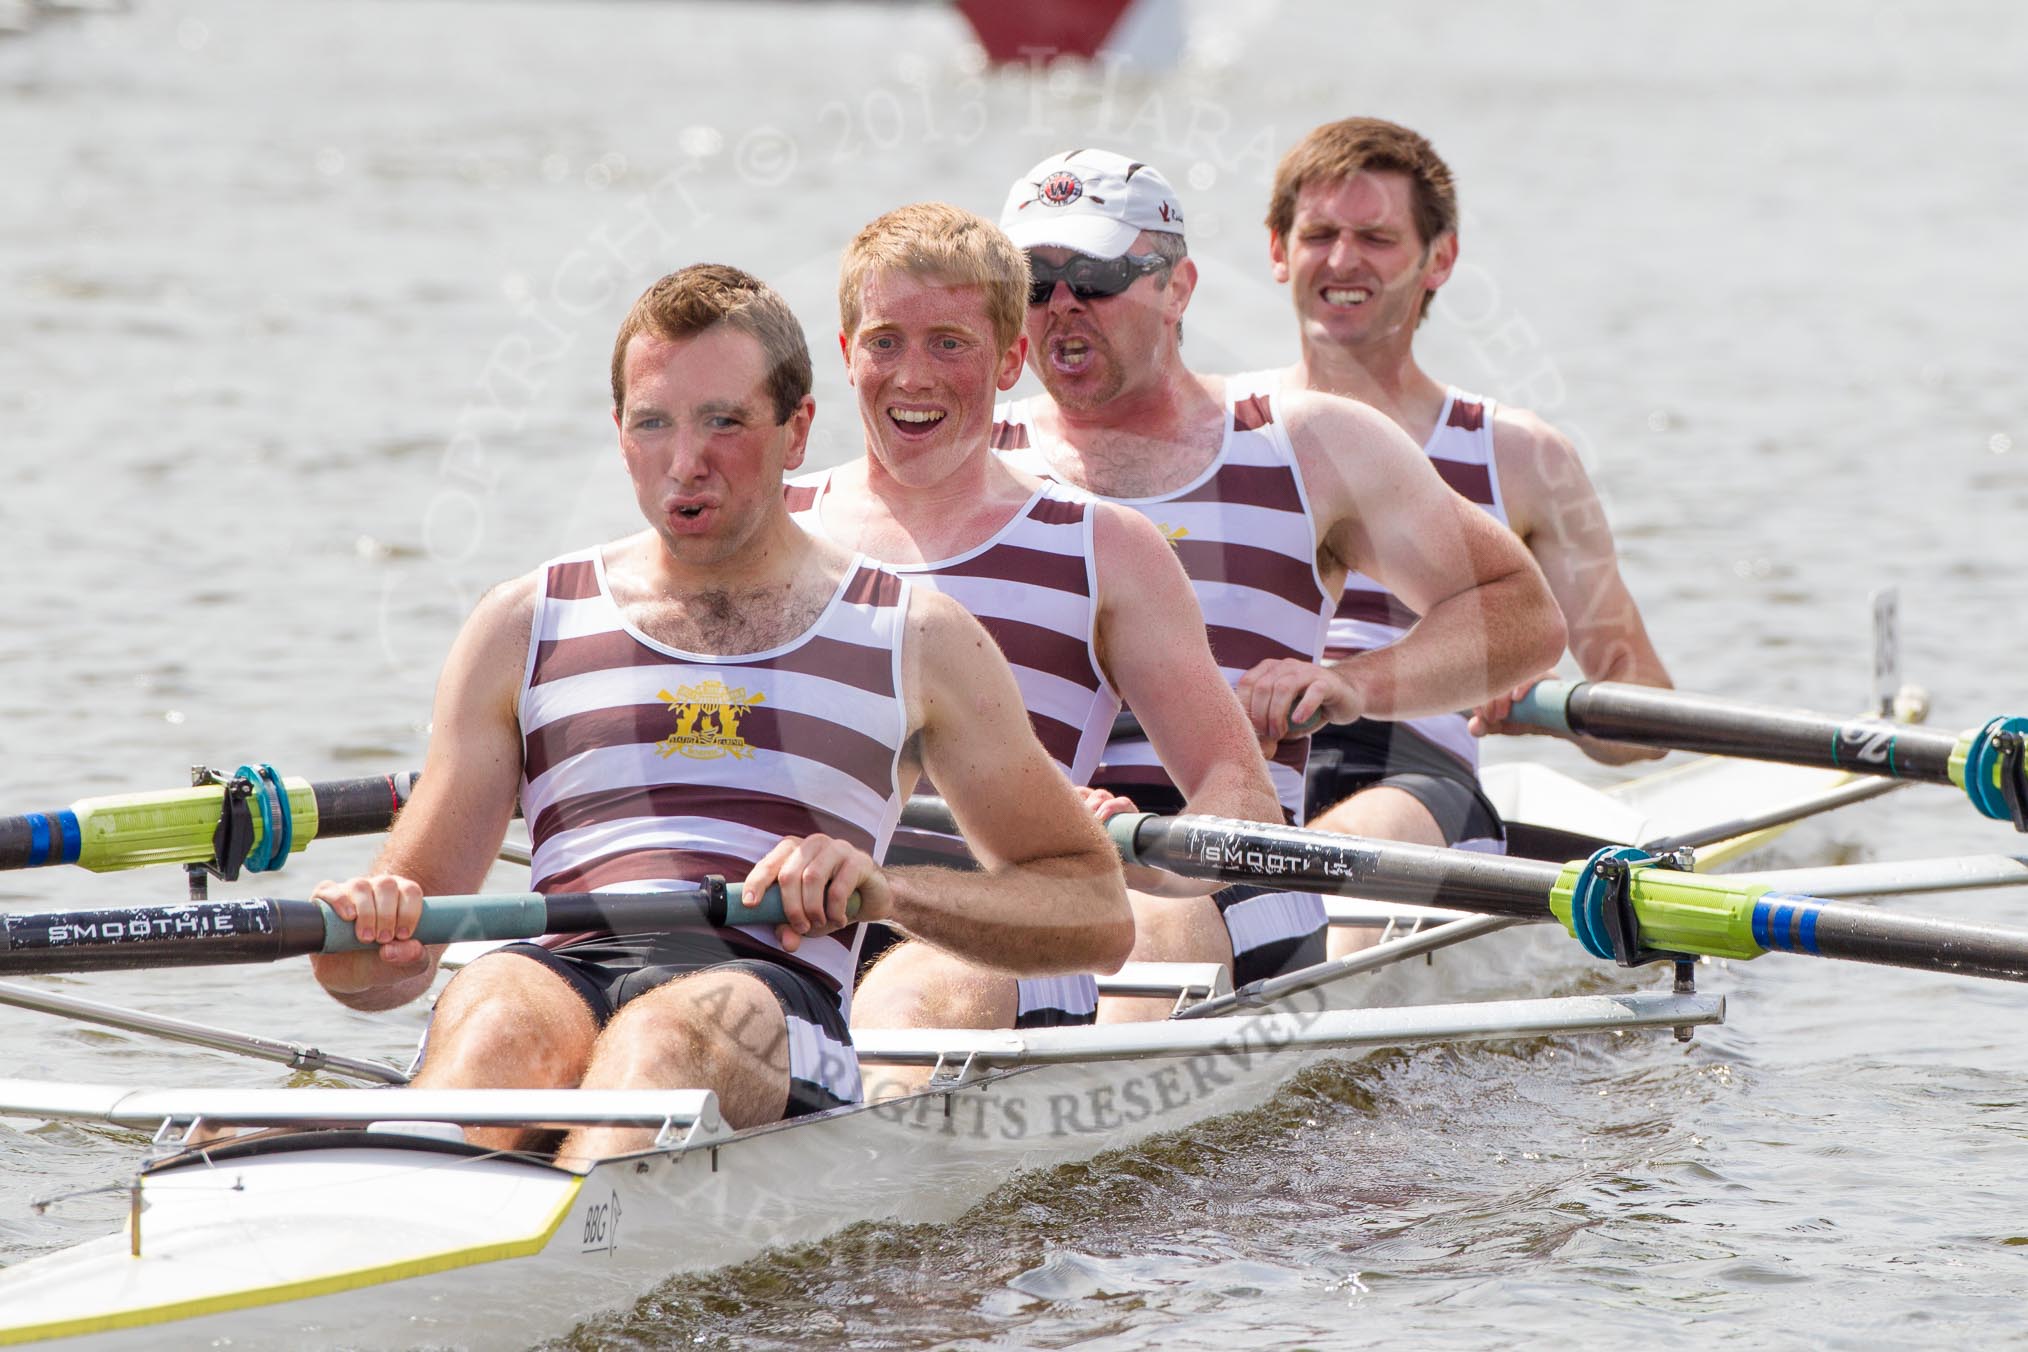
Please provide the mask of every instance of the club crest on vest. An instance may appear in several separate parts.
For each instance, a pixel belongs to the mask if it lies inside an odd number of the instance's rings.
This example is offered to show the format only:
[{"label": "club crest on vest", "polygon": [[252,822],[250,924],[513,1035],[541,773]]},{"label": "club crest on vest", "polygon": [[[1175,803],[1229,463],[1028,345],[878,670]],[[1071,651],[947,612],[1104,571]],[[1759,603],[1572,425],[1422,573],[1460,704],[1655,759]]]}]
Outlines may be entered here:
[{"label": "club crest on vest", "polygon": [[739,734],[739,721],[756,704],[766,702],[764,692],[731,687],[714,678],[693,686],[680,686],[674,695],[666,689],[658,691],[658,697],[667,703],[677,722],[674,730],[655,746],[659,755],[665,758],[678,753],[692,759],[707,760],[730,756],[739,759],[751,758],[755,751]]}]

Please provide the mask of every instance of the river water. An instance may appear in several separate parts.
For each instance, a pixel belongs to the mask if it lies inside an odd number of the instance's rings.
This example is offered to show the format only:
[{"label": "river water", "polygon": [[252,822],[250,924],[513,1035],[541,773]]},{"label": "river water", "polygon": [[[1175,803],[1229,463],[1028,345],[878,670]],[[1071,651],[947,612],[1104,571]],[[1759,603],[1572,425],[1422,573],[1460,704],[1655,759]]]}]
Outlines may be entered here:
[{"label": "river water", "polygon": [[[1157,163],[1183,190],[1202,269],[1188,350],[1207,369],[1255,368],[1294,354],[1286,299],[1267,279],[1259,223],[1274,156],[1314,123],[1359,110],[1398,118],[1430,134],[1462,182],[1465,264],[1421,340],[1436,373],[1545,412],[1584,446],[1664,655],[1684,687],[1843,711],[1866,698],[1867,591],[1901,588],[1904,662],[1952,728],[2024,706],[2028,422],[2023,413],[2028,18],[2006,3],[1568,6],[1553,18],[1495,3],[1190,5],[1192,52],[1179,70],[979,71],[959,20],[935,5],[135,1],[0,41],[0,809],[182,782],[189,764],[260,760],[317,779],[419,764],[436,663],[481,588],[632,520],[605,410],[609,334],[647,280],[699,258],[741,263],[777,283],[809,324],[818,372],[817,464],[856,453],[855,425],[832,339],[835,257],[859,224],[899,202],[939,196],[992,213],[1011,177],[1051,150],[1100,143]],[[1692,1042],[1568,1040],[1387,1055],[1309,1073],[1257,1115],[1004,1188],[950,1226],[874,1229],[666,1288],[573,1346],[1496,1346],[1540,1342],[1852,1346],[2019,1341],[2028,1277],[2028,1001],[2014,988],[1779,958],[1706,971],[1732,1017]],[[369,1055],[397,1055],[422,1014],[350,1015],[321,998],[298,966],[52,981],[64,989]],[[126,1132],[0,1123],[0,1262],[109,1229],[119,1203],[90,1197],[34,1217],[28,1199],[104,1179],[132,1155]],[[283,1084],[271,1068],[0,1010],[0,1062],[12,1076]],[[1783,863],[2020,850],[2017,838],[1942,791],[1915,789],[1789,835]],[[175,874],[98,877],[49,871],[0,879],[4,904],[179,896]],[[364,864],[372,842],[330,841],[287,869],[285,892]],[[2019,891],[1920,902],[1928,910],[2028,922]],[[1534,744],[1500,748],[1579,770],[1577,757]]]}]

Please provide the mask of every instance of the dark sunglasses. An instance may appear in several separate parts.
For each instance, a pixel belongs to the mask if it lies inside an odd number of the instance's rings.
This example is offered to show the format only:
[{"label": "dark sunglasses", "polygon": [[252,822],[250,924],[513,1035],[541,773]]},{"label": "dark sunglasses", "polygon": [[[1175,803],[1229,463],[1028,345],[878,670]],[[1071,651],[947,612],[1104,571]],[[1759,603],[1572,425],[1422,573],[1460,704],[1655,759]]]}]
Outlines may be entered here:
[{"label": "dark sunglasses", "polygon": [[1139,277],[1169,269],[1173,264],[1161,255],[1125,255],[1110,259],[1099,259],[1084,255],[1074,255],[1059,266],[1038,258],[1031,252],[1028,256],[1031,275],[1029,305],[1036,306],[1048,303],[1058,281],[1065,282],[1076,299],[1086,301],[1117,296],[1130,287]]}]

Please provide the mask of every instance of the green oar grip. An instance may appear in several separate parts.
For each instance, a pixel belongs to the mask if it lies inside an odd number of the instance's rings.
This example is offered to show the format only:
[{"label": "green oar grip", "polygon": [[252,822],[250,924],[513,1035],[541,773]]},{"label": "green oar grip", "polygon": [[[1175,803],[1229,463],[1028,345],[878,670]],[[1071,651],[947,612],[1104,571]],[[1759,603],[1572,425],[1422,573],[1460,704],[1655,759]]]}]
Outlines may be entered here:
[{"label": "green oar grip", "polygon": [[[424,898],[422,914],[413,937],[426,945],[531,938],[547,933],[547,901],[540,893],[482,895],[450,895]],[[343,919],[326,903],[318,902],[324,922],[324,953],[338,953],[378,947],[358,940],[354,923]]]},{"label": "green oar grip", "polygon": [[1143,813],[1120,813],[1106,820],[1104,828],[1125,864],[1140,864],[1138,834],[1141,824],[1155,819],[1155,814]]},{"label": "green oar grip", "polygon": [[1572,731],[1568,719],[1568,708],[1571,696],[1583,683],[1551,678],[1539,681],[1511,705],[1508,721],[1569,735]]},{"label": "green oar grip", "polygon": [[[609,925],[630,931],[705,927],[719,925],[779,925],[786,919],[779,888],[771,885],[753,908],[742,905],[742,884],[725,884],[722,909],[705,888],[661,893],[568,894],[551,898],[539,893],[435,896],[423,898],[422,914],[413,937],[425,945],[531,939],[553,932],[570,932]],[[360,951],[378,946],[358,940],[355,927],[321,901],[325,953]],[[856,890],[847,898],[847,917],[857,919],[863,901]]]},{"label": "green oar grip", "polygon": [[[776,925],[784,923],[785,916],[780,888],[774,885],[768,887],[757,904],[750,908],[745,906],[743,900],[744,884],[729,882],[726,886],[726,923],[737,925]],[[862,896],[856,890],[847,896],[846,911],[848,919],[856,920],[862,908]]]}]

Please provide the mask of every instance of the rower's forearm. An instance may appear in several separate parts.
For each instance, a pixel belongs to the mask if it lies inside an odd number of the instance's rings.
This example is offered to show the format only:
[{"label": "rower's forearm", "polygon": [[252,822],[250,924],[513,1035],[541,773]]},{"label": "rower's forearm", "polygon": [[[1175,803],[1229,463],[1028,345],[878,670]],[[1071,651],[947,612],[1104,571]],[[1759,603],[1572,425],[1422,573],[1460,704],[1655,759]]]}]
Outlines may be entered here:
[{"label": "rower's forearm", "polygon": [[1566,634],[1560,612],[1534,573],[1515,573],[1433,606],[1399,641],[1332,665],[1361,691],[1364,716],[1386,721],[1399,721],[1471,708],[1553,668],[1563,652]]},{"label": "rower's forearm", "polygon": [[421,972],[384,980],[386,968],[375,951],[313,955],[310,959],[314,976],[332,998],[349,1008],[365,1012],[381,1012],[406,1005],[427,992],[435,980],[438,953],[434,950]]},{"label": "rower's forearm", "polygon": [[887,876],[894,900],[893,920],[909,933],[989,969],[1018,977],[1117,971],[1133,947],[1133,922],[1118,859],[1108,852],[1080,853],[1031,859],[1019,865],[974,872],[916,866],[888,869]]},{"label": "rower's forearm", "polygon": [[[1207,773],[1198,783],[1189,786],[1182,812],[1189,815],[1203,815],[1281,825],[1284,820],[1281,805],[1267,776],[1264,761],[1256,759],[1244,765],[1224,763]],[[1218,880],[1197,879],[1143,866],[1131,866],[1126,871],[1126,885],[1135,891],[1166,898],[1208,897],[1226,885]]]},{"label": "rower's forearm", "polygon": [[1667,754],[1666,749],[1576,735],[1571,740],[1587,757],[1601,764],[1617,766],[1643,761],[1660,759]]},{"label": "rower's forearm", "polygon": [[1245,765],[1220,765],[1204,776],[1200,783],[1185,785],[1184,813],[1279,824],[1283,822],[1282,809],[1266,770],[1266,762],[1256,757]]},{"label": "rower's forearm", "polygon": [[[1623,629],[1609,639],[1572,632],[1571,646],[1586,679],[1671,689],[1674,683],[1637,620],[1631,638]],[[1590,759],[1603,764],[1617,766],[1664,757],[1666,749],[1577,735],[1571,739]]]}]

